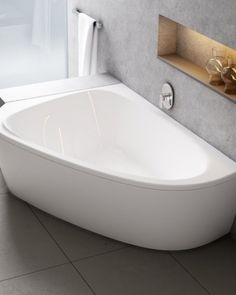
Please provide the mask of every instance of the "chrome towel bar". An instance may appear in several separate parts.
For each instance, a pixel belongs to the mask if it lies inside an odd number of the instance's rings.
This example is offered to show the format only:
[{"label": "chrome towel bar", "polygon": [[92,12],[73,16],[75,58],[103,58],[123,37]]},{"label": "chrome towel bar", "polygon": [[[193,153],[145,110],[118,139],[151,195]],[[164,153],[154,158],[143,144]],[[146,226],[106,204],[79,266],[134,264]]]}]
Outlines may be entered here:
[{"label": "chrome towel bar", "polygon": [[[95,21],[94,25],[98,28],[96,29],[102,29],[103,28],[103,24],[101,22]],[[76,8],[75,10],[74,8],[72,12],[76,14],[83,13],[78,9]]]}]

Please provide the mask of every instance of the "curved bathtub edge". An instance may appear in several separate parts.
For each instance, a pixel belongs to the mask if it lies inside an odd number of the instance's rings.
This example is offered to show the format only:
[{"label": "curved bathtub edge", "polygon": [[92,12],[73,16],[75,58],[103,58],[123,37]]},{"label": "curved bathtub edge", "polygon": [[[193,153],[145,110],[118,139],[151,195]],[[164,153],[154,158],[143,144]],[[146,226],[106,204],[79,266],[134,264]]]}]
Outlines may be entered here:
[{"label": "curved bathtub edge", "polygon": [[[217,187],[206,188],[200,192],[195,190],[191,191],[158,191],[137,187],[100,178],[63,166],[58,170],[60,163],[40,158],[36,155],[5,142],[1,146],[8,154],[5,160],[5,172],[10,185],[11,192],[34,206],[51,214],[83,228],[114,239],[150,249],[169,250],[181,250],[195,248],[203,245],[221,237],[229,232],[235,215],[235,198],[234,193],[236,185],[234,179]],[[19,169],[25,169],[25,176],[19,175]],[[15,155],[20,153],[20,158]],[[89,191],[85,192],[89,185]],[[34,169],[36,163],[38,168]],[[45,173],[41,171],[46,168]],[[50,198],[47,197],[50,191]]]},{"label": "curved bathtub edge", "polygon": [[[0,135],[2,139],[10,143],[39,156],[40,157],[60,164],[88,174],[114,181],[138,187],[148,188],[154,190],[175,190],[181,191],[190,190],[197,190],[223,183],[229,180],[236,178],[236,163],[227,157],[176,121],[155,107],[123,84],[119,83],[117,84],[104,87],[92,88],[95,89],[109,89],[121,95],[124,91],[126,95],[130,95],[132,100],[137,101],[141,100],[147,107],[159,115],[166,117],[170,121],[176,124],[188,134],[197,139],[203,147],[210,148],[212,153],[215,153],[228,163],[229,163],[229,171],[221,176],[208,181],[201,181],[199,182],[193,178],[185,179],[180,181],[171,180],[169,181],[163,180],[159,182],[151,178],[144,179],[142,178],[134,178],[133,175],[120,174],[112,171],[104,171],[96,169],[94,167],[87,165],[81,161],[77,161],[76,160],[68,157],[64,158],[60,154],[38,145],[24,140],[8,130],[4,125],[5,120],[12,114],[42,103],[59,98],[64,97],[65,93],[58,95],[48,96],[31,100],[26,100],[7,104],[0,110],[0,114],[2,117],[0,120]],[[84,91],[75,91],[76,94]]]},{"label": "curved bathtub edge", "polygon": [[205,183],[193,184],[185,184],[175,185],[172,180],[166,184],[160,184],[141,182],[140,180],[128,179],[121,176],[113,175],[111,171],[110,174],[104,173],[99,170],[95,170],[94,168],[84,167],[67,160],[61,159],[60,154],[54,156],[48,153],[48,151],[44,151],[38,146],[31,144],[31,146],[21,142],[20,140],[16,141],[0,133],[0,139],[8,143],[32,154],[38,157],[74,170],[83,173],[96,177],[117,183],[150,190],[163,191],[190,191],[201,190],[214,187],[231,181],[232,179],[236,179],[236,172],[229,176],[209,182]]},{"label": "curved bathtub edge", "polygon": [[38,98],[42,98],[46,96],[52,96],[72,92],[85,90],[93,88],[109,86],[122,83],[117,79],[108,73],[98,74],[99,75],[81,77],[75,78],[65,79],[34,84],[10,88],[0,89],[0,96],[5,104],[18,101],[31,99]]}]

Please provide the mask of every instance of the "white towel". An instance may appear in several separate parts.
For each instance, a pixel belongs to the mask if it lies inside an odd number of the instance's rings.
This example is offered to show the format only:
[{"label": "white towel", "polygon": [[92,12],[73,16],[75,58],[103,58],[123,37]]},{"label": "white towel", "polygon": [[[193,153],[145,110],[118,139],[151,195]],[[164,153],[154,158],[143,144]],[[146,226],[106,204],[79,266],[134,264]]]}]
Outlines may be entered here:
[{"label": "white towel", "polygon": [[95,27],[96,21],[92,18],[83,13],[79,13],[78,22],[78,42],[79,44],[78,48],[79,52],[78,57],[79,55],[78,62],[78,76],[86,76],[93,75],[97,73],[97,58],[98,36],[98,30],[96,26]]}]

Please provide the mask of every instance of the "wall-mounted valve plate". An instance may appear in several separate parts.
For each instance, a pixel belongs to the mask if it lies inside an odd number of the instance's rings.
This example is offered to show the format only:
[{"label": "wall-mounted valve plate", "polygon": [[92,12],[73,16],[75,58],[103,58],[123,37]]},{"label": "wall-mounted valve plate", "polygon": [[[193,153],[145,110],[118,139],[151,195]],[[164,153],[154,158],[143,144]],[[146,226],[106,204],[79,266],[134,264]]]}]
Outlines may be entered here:
[{"label": "wall-mounted valve plate", "polygon": [[174,91],[172,87],[169,83],[165,83],[162,88],[162,91],[160,97],[160,108],[163,109],[169,110],[173,108],[174,104]]}]

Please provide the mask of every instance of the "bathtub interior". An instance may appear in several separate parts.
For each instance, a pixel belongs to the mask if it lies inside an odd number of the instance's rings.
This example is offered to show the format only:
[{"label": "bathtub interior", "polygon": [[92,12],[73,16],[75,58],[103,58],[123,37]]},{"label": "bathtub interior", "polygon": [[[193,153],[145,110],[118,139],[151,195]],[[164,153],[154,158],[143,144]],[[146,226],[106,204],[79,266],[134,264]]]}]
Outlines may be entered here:
[{"label": "bathtub interior", "polygon": [[98,169],[148,178],[164,180],[190,179],[203,174],[207,170],[208,158],[204,150],[195,139],[189,136],[175,125],[172,121],[168,121],[161,113],[157,116],[155,108],[146,107],[144,100],[138,103],[109,91],[101,90],[92,90],[74,94],[40,104],[26,109],[12,115],[5,120],[4,124],[13,134],[29,143],[45,148],[50,152],[56,153],[59,157],[71,159],[76,163],[84,166],[89,165]]}]

